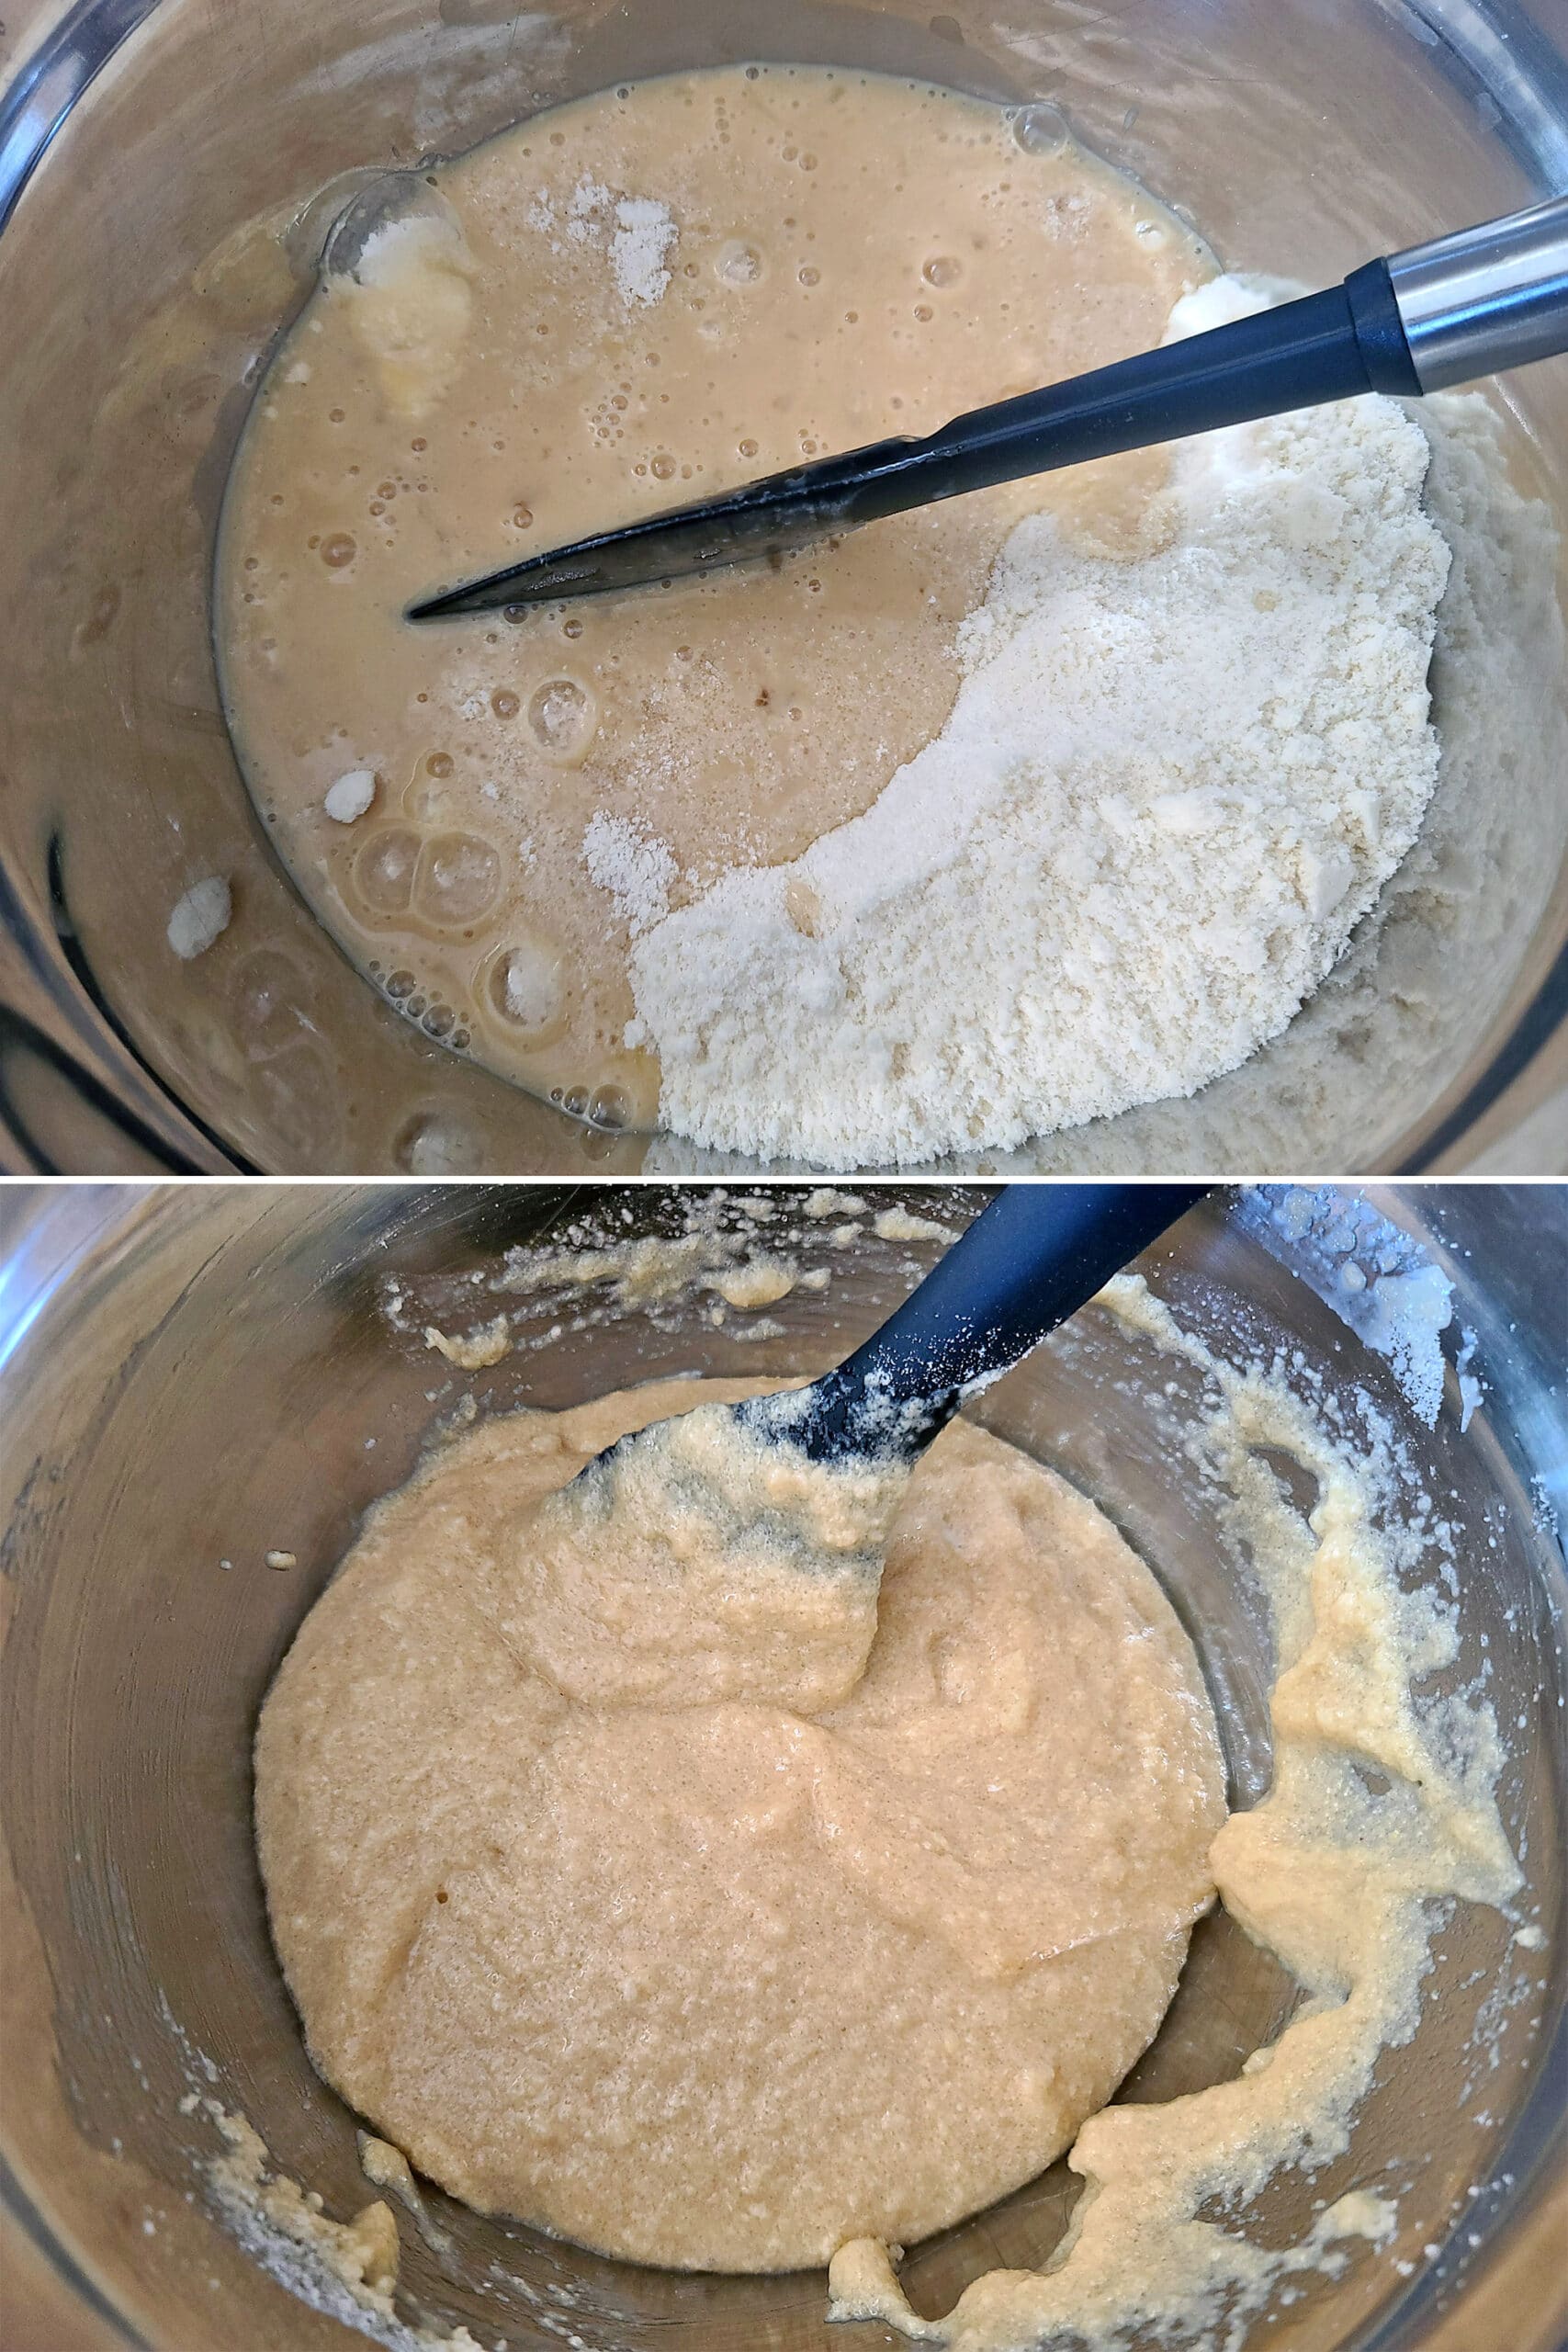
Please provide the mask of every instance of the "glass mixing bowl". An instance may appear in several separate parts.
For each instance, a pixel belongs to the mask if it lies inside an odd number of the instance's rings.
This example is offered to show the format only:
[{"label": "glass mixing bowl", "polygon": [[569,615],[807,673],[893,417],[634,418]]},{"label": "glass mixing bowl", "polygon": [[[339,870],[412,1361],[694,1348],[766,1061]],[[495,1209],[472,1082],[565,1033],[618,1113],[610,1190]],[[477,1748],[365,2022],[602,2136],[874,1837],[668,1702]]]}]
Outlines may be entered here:
[{"label": "glass mixing bowl", "polygon": [[[0,1509],[7,1628],[0,1661],[7,2072],[0,2209],[59,2321],[8,2340],[53,2351],[295,2352],[352,2339],[261,2269],[221,2224],[202,2167],[219,2143],[192,2090],[246,2115],[281,2164],[344,2219],[367,2201],[350,2114],[312,2073],[268,1940],[250,1828],[249,1744],[258,1702],[293,1632],[372,1499],[404,1478],[432,1430],[469,1411],[553,1405],[682,1368],[722,1374],[820,1369],[858,1340],[915,1279],[932,1245],[861,1239],[834,1250],[827,1292],[794,1291],[760,1340],[713,1324],[711,1295],[616,1311],[547,1295],[508,1297],[518,1350],[479,1374],[457,1374],[422,1342],[426,1319],[464,1329],[494,1312],[481,1281],[503,1249],[588,1217],[617,1237],[678,1225],[683,1211],[659,1189],[349,1188],[267,1186],[15,1192],[0,1204]],[[1462,1677],[1483,1667],[1509,1746],[1500,1800],[1547,1940],[1527,1954],[1491,1911],[1461,1906],[1440,1927],[1419,2030],[1385,2057],[1346,2155],[1314,2179],[1276,2180],[1255,2217],[1266,2243],[1295,2243],[1321,2204],[1355,2187],[1402,2188],[1399,2237],[1259,2321],[1249,2344],[1311,2352],[1551,2352],[1563,2319],[1565,1895],[1564,1571],[1551,1512],[1568,1504],[1557,1314],[1568,1247],[1565,1194],[1483,1187],[1372,1198],[1446,1274],[1485,1396],[1466,1424],[1453,1364],[1433,1429],[1295,1270],[1295,1244],[1261,1245],[1235,1204],[1206,1203],[1155,1255],[1154,1284],[1218,1346],[1286,1347],[1374,1399],[1458,1535]],[[984,1397],[982,1417],[1093,1494],[1149,1558],[1195,1635],[1223,1723],[1234,1801],[1249,1804],[1268,1783],[1267,1652],[1247,1563],[1227,1543],[1216,1492],[1180,1443],[1192,1396],[1187,1369],[1091,1310]],[[483,2346],[625,2352],[864,2352],[894,2341],[879,2327],[827,2328],[821,2273],[746,2278],[679,2276],[613,2263],[428,2192],[446,2250],[405,2227],[401,2314],[445,2333],[461,2320]],[[1290,2009],[1291,1984],[1223,1913],[1201,1923],[1173,2010],[1120,2097],[1161,2099],[1230,2076]],[[904,2275],[919,2308],[941,2312],[983,2269],[1042,2263],[1058,2240],[1078,2184],[1061,2163],[1010,2199],[913,2251]],[[893,1193],[931,1213],[953,1196]],[[1168,1416],[1148,1401],[1173,1380]]]},{"label": "glass mixing bowl", "polygon": [[[333,214],[376,172],[463,148],[536,107],[631,77],[759,56],[864,66],[1059,107],[1084,141],[1195,216],[1224,263],[1328,282],[1364,258],[1568,187],[1568,27],[1559,0],[249,0],[238,10],[191,0],[14,0],[0,28],[0,1163],[17,1170],[412,1170],[416,1173],[690,1171],[714,1164],[677,1141],[598,1133],[488,1076],[395,1016],[317,926],[265,842],[231,756],[216,692],[207,611],[213,535],[230,456],[264,359],[305,295]],[[1552,1126],[1538,1165],[1557,1169],[1568,1060],[1568,673],[1550,542],[1536,542],[1533,578],[1500,577],[1477,616],[1469,692],[1483,716],[1455,731],[1424,855],[1387,894],[1339,971],[1282,1039],[1192,1101],[1148,1107],[953,1174],[1046,1170],[1380,1170],[1469,1165],[1531,1107]],[[1555,361],[1494,388],[1517,481],[1560,522],[1568,518],[1568,362]],[[168,910],[192,882],[216,872],[231,881],[234,919],[215,948],[186,966],[165,944]],[[1541,705],[1512,735],[1486,650],[1508,646]]]}]

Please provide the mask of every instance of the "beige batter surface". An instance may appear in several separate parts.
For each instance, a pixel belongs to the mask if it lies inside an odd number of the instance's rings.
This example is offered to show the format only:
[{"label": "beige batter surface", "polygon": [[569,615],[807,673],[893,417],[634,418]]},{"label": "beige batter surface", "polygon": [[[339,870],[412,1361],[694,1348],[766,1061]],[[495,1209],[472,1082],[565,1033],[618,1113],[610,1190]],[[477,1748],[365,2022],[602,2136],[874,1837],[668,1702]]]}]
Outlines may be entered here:
[{"label": "beige batter surface", "polygon": [[[933,426],[968,408],[1157,343],[1177,299],[1211,273],[1196,240],[1144,192],[1071,146],[1050,108],[1026,115],[894,80],[773,65],[682,76],[596,96],[530,122],[405,187],[403,217],[343,244],[275,364],[245,434],[228,498],[219,565],[217,629],[226,706],[249,785],[279,851],[315,911],[369,978],[431,1034],[602,1125],[654,1125],[660,1071],[648,1048],[628,1046],[630,953],[640,932],[736,868],[780,865],[869,806],[947,720],[961,680],[953,646],[1012,524],[1044,504],[1098,552],[1145,554],[1170,529],[1158,452],[892,519],[784,567],[644,597],[413,629],[401,610],[434,586],[810,457]],[[789,917],[809,936],[818,912],[805,886],[793,890]]]},{"label": "beige batter surface", "polygon": [[[755,2271],[823,2263],[848,2239],[916,2240],[968,2214],[1041,2171],[1103,2103],[1156,2030],[1212,1885],[1207,1851],[1225,1813],[1216,1731],[1192,1650],[1153,1577],[1092,1504],[993,1435],[954,1423],[899,1491],[845,1473],[790,1485],[790,1458],[736,1444],[728,1419],[702,1409],[568,1499],[555,1491],[623,1430],[759,1390],[762,1384],[680,1382],[492,1423],[454,1441],[379,1509],[300,1631],[263,1710],[256,1747],[258,1837],[275,1938],[319,2068],[419,2168],[480,2210],[509,2211],[615,2255],[678,2267]],[[750,1539],[708,1515],[715,1487],[739,1498]]]}]

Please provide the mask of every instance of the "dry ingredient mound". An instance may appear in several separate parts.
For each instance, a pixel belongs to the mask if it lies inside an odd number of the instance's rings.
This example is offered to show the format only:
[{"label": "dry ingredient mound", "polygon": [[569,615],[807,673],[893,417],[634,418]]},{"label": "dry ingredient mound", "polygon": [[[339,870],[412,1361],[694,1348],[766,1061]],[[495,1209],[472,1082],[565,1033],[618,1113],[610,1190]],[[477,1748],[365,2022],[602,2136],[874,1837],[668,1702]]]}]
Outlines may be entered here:
[{"label": "dry ingredient mound", "polygon": [[[1421,505],[1429,445],[1397,402],[1372,396],[1183,443],[1174,460],[1166,544],[1129,562],[1086,551],[1039,514],[1011,532],[984,603],[959,632],[964,681],[949,722],[865,810],[788,864],[730,872],[697,901],[648,925],[631,953],[637,1018],[627,1038],[659,1052],[663,1124],[705,1146],[840,1170],[995,1148],[1200,1088],[1277,1035],[1329,970],[1414,842],[1438,773],[1427,678],[1450,551]],[[1182,335],[1266,307],[1267,292],[1222,278],[1177,303],[1169,333]]]}]

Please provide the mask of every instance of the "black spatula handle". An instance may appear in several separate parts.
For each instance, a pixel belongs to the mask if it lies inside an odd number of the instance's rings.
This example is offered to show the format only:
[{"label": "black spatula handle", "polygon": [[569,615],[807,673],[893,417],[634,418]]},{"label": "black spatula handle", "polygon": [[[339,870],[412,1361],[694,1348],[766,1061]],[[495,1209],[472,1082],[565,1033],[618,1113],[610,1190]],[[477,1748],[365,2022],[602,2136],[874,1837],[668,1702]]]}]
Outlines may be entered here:
[{"label": "black spatula handle", "polygon": [[526,560],[411,607],[415,621],[477,612],[509,603],[553,601],[701,573],[732,561],[783,555],[826,534],[1025,476],[1372,391],[1411,396],[1568,350],[1568,196],[1364,266],[1340,285],[955,419],[925,439],[897,438],[775,474],[712,501],[665,512]]},{"label": "black spatula handle", "polygon": [[949,1419],[972,1382],[1011,1367],[1188,1210],[1209,1188],[1199,1185],[1020,1184],[1010,1186],[992,1202],[891,1317],[840,1366],[793,1397],[756,1399],[739,1409],[756,1427],[784,1434],[818,1461],[851,1454],[914,1456]]},{"label": "black spatula handle", "polygon": [[892,441],[859,454],[859,474],[836,519],[846,526],[1019,478],[1372,391],[1413,395],[1420,391],[1386,265],[1376,260],[1337,287],[1264,311],[1066,380],[960,416],[923,441]]}]

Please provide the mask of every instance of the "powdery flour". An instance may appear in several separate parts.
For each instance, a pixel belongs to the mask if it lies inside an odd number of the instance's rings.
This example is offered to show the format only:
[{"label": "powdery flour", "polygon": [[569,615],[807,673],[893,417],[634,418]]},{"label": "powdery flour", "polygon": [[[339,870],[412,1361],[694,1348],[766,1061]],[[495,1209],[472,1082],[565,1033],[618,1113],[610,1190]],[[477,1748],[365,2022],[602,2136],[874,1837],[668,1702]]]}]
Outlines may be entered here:
[{"label": "powdery flour", "polygon": [[[948,723],[863,816],[825,835],[793,864],[730,872],[696,902],[649,922],[631,956],[637,1018],[628,1036],[660,1054],[662,1124],[707,1146],[841,1169],[994,1148],[1201,1087],[1280,1031],[1330,968],[1415,840],[1438,770],[1426,682],[1450,552],[1421,506],[1428,443],[1398,403],[1375,396],[1203,438],[1176,452],[1169,544],[1132,564],[1070,548],[1049,516],[1030,517],[1010,535],[984,604],[959,633],[963,684]],[[1221,278],[1176,306],[1173,336],[1266,307],[1266,293]]]}]

